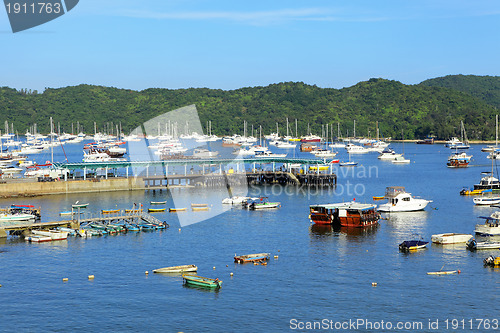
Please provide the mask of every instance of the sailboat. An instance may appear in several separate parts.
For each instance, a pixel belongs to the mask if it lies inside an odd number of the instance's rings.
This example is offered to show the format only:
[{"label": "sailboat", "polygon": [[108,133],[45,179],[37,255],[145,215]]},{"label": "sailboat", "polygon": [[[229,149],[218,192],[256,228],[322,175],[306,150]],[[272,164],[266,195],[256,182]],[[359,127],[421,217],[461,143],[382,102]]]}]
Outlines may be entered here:
[{"label": "sailboat", "polygon": [[459,140],[455,137],[448,141],[447,142],[445,146],[449,148],[456,149],[468,149],[470,148],[465,129],[463,122],[462,120],[461,122],[461,140]]},{"label": "sailboat", "polygon": [[[345,148],[346,145],[344,143],[340,142],[341,138],[340,129],[340,125],[338,121],[337,128],[338,131],[337,136],[337,142],[333,142],[333,143],[329,145],[329,147],[334,148]],[[333,140],[333,135],[332,137],[332,142]]]},{"label": "sailboat", "polygon": [[396,158],[391,161],[394,164],[406,164],[410,163],[410,160],[405,158],[404,155],[404,139],[403,130],[402,132],[403,149],[403,153],[399,156],[395,157]]},{"label": "sailboat", "polygon": [[348,154],[349,158],[349,161],[347,162],[340,162],[339,165],[341,167],[346,167],[357,166],[358,164],[358,162],[355,162],[351,161],[351,154]]}]

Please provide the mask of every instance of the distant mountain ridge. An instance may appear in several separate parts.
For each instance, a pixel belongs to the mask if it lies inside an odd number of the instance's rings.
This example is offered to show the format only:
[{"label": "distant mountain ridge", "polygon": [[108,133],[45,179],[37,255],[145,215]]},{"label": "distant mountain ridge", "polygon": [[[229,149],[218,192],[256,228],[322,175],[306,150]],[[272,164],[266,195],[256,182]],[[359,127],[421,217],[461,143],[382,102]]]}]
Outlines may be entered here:
[{"label": "distant mountain ridge", "polygon": [[[209,119],[212,123],[212,132],[218,135],[243,134],[243,121],[247,121],[249,133],[254,125],[254,134],[258,135],[259,125],[265,134],[276,130],[276,122],[280,127],[280,134],[286,134],[285,122],[289,117],[290,133],[295,134],[294,120],[298,118],[298,135],[305,135],[309,124],[312,133],[322,134],[327,123],[336,136],[339,122],[342,136],[353,135],[353,122],[356,121],[356,135],[375,137],[377,121],[383,137],[401,138],[402,132],[406,139],[422,138],[431,135],[439,139],[446,139],[460,134],[460,121],[464,121],[469,139],[484,140],[494,139],[496,110],[492,103],[500,90],[491,80],[499,78],[491,77],[454,78],[450,76],[428,80],[416,85],[405,85],[398,81],[374,78],[343,89],[323,88],[301,82],[288,82],[229,90],[203,88],[173,89],[152,88],[140,91],[90,85],[82,85],[46,90],[40,93],[4,87],[0,88],[0,125],[6,120],[21,134],[36,122],[39,132],[49,132],[49,117],[53,117],[55,123],[61,125],[61,131],[70,132],[72,122],[76,131],[77,121],[88,132],[93,133],[95,121],[99,131],[113,131],[119,123],[126,133],[146,121],[163,113],[194,103],[199,112],[201,122],[204,126]],[[467,92],[463,92],[466,86],[475,87]],[[469,83],[454,84],[448,83],[453,81]],[[179,132],[182,133],[183,124],[179,124]]]}]

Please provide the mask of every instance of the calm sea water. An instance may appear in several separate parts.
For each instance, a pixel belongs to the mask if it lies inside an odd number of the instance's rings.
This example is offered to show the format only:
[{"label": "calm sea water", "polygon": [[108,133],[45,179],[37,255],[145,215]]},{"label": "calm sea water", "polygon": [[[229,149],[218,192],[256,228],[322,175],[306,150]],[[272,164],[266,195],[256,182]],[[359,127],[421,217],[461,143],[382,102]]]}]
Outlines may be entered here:
[{"label": "calm sea water", "polygon": [[[429,241],[432,234],[446,232],[472,233],[480,215],[489,215],[495,209],[474,206],[470,197],[461,197],[458,191],[479,181],[481,171],[491,170],[491,163],[476,144],[468,151],[475,156],[468,169],[447,169],[446,160],[451,151],[441,145],[426,146],[404,144],[405,156],[413,161],[408,165],[395,165],[377,159],[377,154],[353,155],[352,159],[361,163],[355,169],[340,169],[337,189],[327,191],[277,187],[251,188],[252,194],[268,194],[272,201],[281,201],[282,207],[278,210],[254,212],[235,208],[208,220],[181,228],[175,215],[167,213],[155,215],[172,226],[164,231],[133,233],[88,239],[73,238],[48,244],[30,244],[16,238],[0,239],[1,330],[6,332],[31,331],[112,331],[129,332],[148,331],[181,332],[285,332],[300,328],[308,322],[327,320],[333,327],[341,325],[354,331],[353,326],[345,326],[349,321],[363,320],[372,323],[355,327],[357,331],[388,331],[388,325],[422,323],[422,330],[417,326],[403,331],[437,331],[429,328],[429,320],[441,331],[452,330],[452,319],[459,319],[457,332],[471,327],[478,331],[486,331],[479,319],[498,320],[500,270],[483,267],[482,260],[491,254],[499,255],[499,250],[471,253],[462,246],[438,246],[430,243],[427,249],[405,255],[398,251],[398,244],[417,233]],[[386,186],[402,185],[414,195],[434,200],[423,212],[386,215],[378,227],[367,230],[339,230],[311,225],[308,216],[308,205],[353,200],[370,203],[372,195],[383,195]],[[60,220],[58,212],[68,210],[74,201],[89,202],[89,211],[116,208],[130,208],[133,203],[145,203],[166,199],[172,202],[170,193],[125,192],[77,194],[1,200],[0,205],[31,204],[42,207],[42,221]],[[213,291],[183,286],[181,277],[144,273],[155,268],[182,264],[196,264],[199,268],[198,275],[223,279],[222,289]],[[234,254],[271,252],[271,260],[267,266],[238,265],[233,262]],[[175,196],[184,198],[188,202],[203,202],[216,194],[224,196],[226,191],[212,190],[176,190]],[[425,272],[441,270],[461,269],[461,275],[427,276]],[[65,153],[78,160],[81,147],[68,145]],[[391,144],[398,152],[403,150],[402,144]],[[339,158],[347,161],[347,153],[340,151]],[[94,280],[86,279],[92,273]],[[306,156],[295,151],[296,156]]]}]

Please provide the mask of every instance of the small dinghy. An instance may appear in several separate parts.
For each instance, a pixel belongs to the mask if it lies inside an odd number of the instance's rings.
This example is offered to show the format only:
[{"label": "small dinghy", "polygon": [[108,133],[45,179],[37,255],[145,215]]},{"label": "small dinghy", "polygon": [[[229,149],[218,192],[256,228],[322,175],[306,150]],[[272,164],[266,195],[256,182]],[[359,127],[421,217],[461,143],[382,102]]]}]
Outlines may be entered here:
[{"label": "small dinghy", "polygon": [[411,240],[407,241],[404,241],[398,245],[401,252],[405,252],[416,251],[425,248],[429,242],[428,242],[421,240]]},{"label": "small dinghy", "polygon": [[222,281],[217,278],[215,279],[208,278],[194,275],[183,275],[184,282],[189,285],[193,285],[198,286],[209,288],[220,288],[222,284]]},{"label": "small dinghy", "polygon": [[148,208],[148,212],[152,213],[157,212],[163,212],[167,209],[165,208]]},{"label": "small dinghy", "polygon": [[170,207],[169,212],[178,212],[187,211],[187,208],[171,208]]},{"label": "small dinghy", "polygon": [[155,205],[166,204],[166,201],[151,201],[150,203],[151,205]]},{"label": "small dinghy", "polygon": [[173,266],[156,269],[153,270],[154,273],[177,273],[192,272],[196,272],[197,270],[197,266],[195,265],[181,265],[179,266]]},{"label": "small dinghy", "polygon": [[431,272],[427,272],[427,275],[443,275],[458,274],[462,271],[458,270],[454,270],[452,271],[443,271]]}]

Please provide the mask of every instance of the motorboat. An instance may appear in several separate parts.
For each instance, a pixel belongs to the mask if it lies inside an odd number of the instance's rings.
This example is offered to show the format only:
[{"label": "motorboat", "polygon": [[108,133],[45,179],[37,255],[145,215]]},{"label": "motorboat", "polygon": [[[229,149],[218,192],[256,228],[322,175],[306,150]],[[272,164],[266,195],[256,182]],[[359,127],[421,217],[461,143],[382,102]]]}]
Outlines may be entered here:
[{"label": "motorboat", "polygon": [[481,224],[477,224],[475,228],[475,233],[479,235],[487,236],[491,236],[500,235],[500,223],[499,225],[500,217],[500,211],[497,211],[486,217],[484,216],[479,216],[479,218],[484,219],[485,223]]},{"label": "motorboat", "polygon": [[402,155],[397,157],[390,161],[394,164],[408,164],[412,161],[409,161],[411,160],[404,158]]},{"label": "motorboat", "polygon": [[335,157],[337,154],[337,152],[332,151],[324,149],[315,149],[317,150],[313,150],[311,153],[317,157],[322,158],[328,158]]},{"label": "motorboat", "polygon": [[431,240],[433,243],[440,244],[448,244],[465,243],[469,241],[473,236],[469,234],[455,233],[444,233],[440,234],[435,234],[431,236]]},{"label": "motorboat", "polygon": [[229,204],[233,205],[237,204],[241,204],[245,201],[250,199],[250,197],[240,196],[235,196],[227,198],[226,198],[222,200],[222,204]]},{"label": "motorboat", "polygon": [[477,242],[474,238],[471,238],[466,244],[467,247],[470,251],[483,250],[500,249],[500,242],[484,241]]},{"label": "motorboat", "polygon": [[500,266],[500,257],[496,257],[492,255],[483,260],[484,265],[487,266],[491,266],[495,267]]},{"label": "motorboat", "polygon": [[267,197],[261,197],[256,200],[251,200],[251,202],[247,202],[247,208],[251,210],[252,210],[273,209],[282,207],[280,202],[269,202]]},{"label": "motorboat", "polygon": [[388,198],[388,202],[379,206],[378,209],[381,212],[406,212],[424,210],[428,203],[432,202],[432,200],[428,200],[411,196],[411,193],[406,192],[404,186],[391,186],[386,188],[385,198]]},{"label": "motorboat", "polygon": [[347,144],[345,148],[349,154],[358,154],[369,153],[371,150],[368,148],[362,146],[351,144]]},{"label": "motorboat", "polygon": [[402,156],[402,154],[400,154],[396,153],[393,149],[389,148],[386,148],[379,154],[378,159],[383,160],[393,160],[398,157]]},{"label": "motorboat", "polygon": [[35,235],[47,236],[51,238],[51,240],[55,241],[56,240],[66,240],[68,236],[69,232],[65,231],[57,230],[32,230],[31,233]]},{"label": "motorboat", "polygon": [[494,196],[485,196],[477,197],[473,199],[474,204],[479,205],[493,205],[500,204],[500,196],[496,195]]},{"label": "motorboat", "polygon": [[409,241],[404,241],[398,245],[401,252],[405,252],[416,251],[425,248],[429,242],[428,242],[421,240],[407,240]]},{"label": "motorboat", "polygon": [[211,151],[207,149],[203,148],[198,148],[193,150],[193,158],[205,159],[208,158],[215,158],[217,157],[219,153],[216,151]]}]

